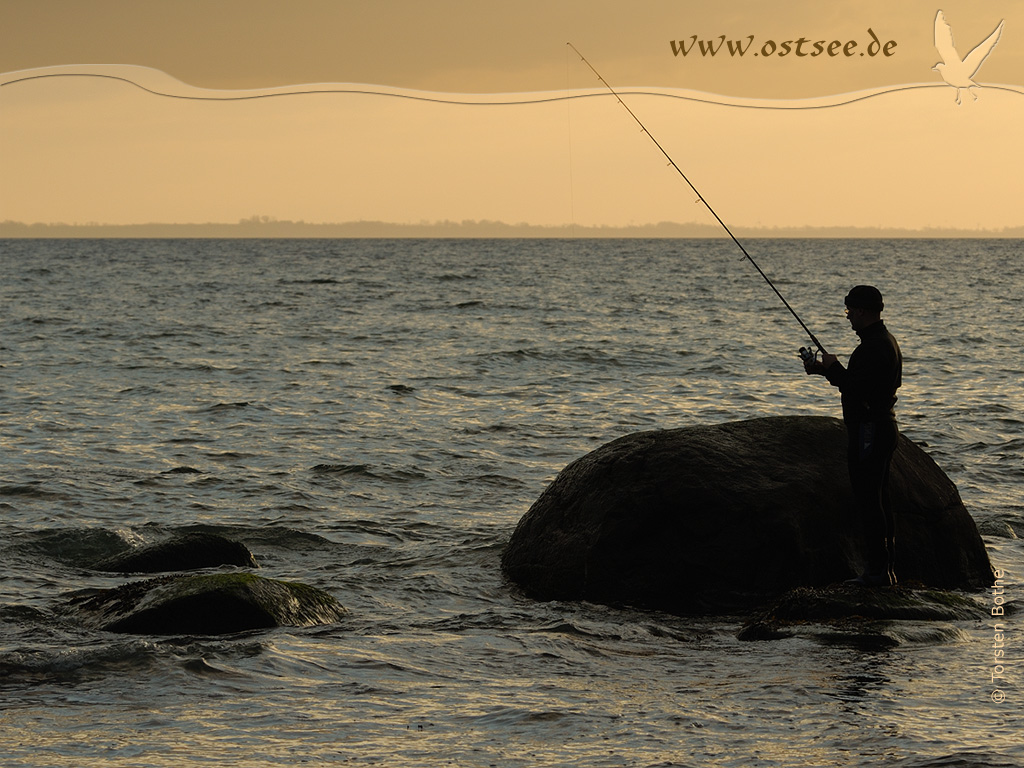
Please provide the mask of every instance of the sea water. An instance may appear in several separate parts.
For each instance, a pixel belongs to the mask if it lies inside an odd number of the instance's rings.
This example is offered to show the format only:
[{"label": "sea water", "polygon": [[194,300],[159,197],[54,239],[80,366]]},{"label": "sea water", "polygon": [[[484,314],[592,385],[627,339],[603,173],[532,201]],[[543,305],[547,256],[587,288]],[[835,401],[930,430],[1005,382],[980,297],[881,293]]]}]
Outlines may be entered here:
[{"label": "sea water", "polygon": [[[962,622],[880,651],[807,639],[740,643],[736,617],[697,618],[591,604],[530,601],[503,578],[498,559],[519,518],[567,462],[626,433],[784,414],[839,415],[838,394],[822,378],[805,376],[796,349],[808,341],[797,322],[732,242],[717,240],[13,240],[0,242],[0,761],[5,767],[355,764],[394,766],[1004,766],[1024,763],[1023,626],[1014,611],[1023,572],[1024,401],[1020,325],[1024,280],[1022,242],[1010,240],[751,240],[746,247],[825,346],[845,359],[857,341],[843,315],[843,296],[854,283],[876,283],[885,294],[887,323],[902,345],[906,367],[897,410],[903,434],[922,445],[953,479],[981,531],[1005,589],[975,594],[980,606],[1004,604],[1005,656],[993,656],[995,621]],[[252,549],[265,576],[299,581],[330,591],[351,613],[337,625],[213,637],[117,635],[70,625],[58,608],[75,591],[117,586],[132,577],[97,573],[88,566],[107,553],[188,530],[220,532]]]}]

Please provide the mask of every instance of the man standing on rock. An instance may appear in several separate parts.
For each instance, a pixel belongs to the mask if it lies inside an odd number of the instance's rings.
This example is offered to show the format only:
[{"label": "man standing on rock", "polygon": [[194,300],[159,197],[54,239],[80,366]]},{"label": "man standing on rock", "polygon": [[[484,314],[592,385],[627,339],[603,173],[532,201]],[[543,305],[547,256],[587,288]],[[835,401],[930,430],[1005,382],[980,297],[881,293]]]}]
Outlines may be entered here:
[{"label": "man standing on rock", "polygon": [[848,436],[848,466],[855,504],[862,518],[865,540],[865,570],[852,582],[867,586],[896,585],[894,565],[895,554],[894,521],[887,488],[890,463],[899,439],[894,409],[896,393],[902,382],[902,356],[897,342],[879,317],[884,305],[880,291],[873,286],[857,285],[845,297],[847,317],[861,340],[845,368],[833,354],[823,352],[821,361],[814,359],[805,361],[805,370],[810,375],[821,375],[840,390],[843,414]]}]

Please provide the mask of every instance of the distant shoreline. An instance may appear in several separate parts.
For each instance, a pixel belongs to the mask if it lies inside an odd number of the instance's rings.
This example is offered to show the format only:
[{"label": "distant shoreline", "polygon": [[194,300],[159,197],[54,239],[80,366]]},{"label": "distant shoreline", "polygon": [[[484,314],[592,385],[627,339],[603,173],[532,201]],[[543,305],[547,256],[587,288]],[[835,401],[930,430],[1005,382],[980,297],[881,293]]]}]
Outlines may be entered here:
[{"label": "distant shoreline", "polygon": [[[253,218],[235,223],[180,224],[160,223],[126,225],[0,222],[0,239],[100,239],[107,238],[174,239],[271,239],[276,238],[343,239],[462,238],[583,239],[606,238],[651,239],[660,238],[722,238],[728,236],[720,226],[709,224],[681,224],[668,222],[629,226],[547,226],[486,221],[441,222],[414,224],[401,224],[371,221],[324,224]],[[990,230],[945,228],[823,227],[732,227],[738,238],[787,238],[946,239],[1009,239],[1024,238],[1024,226]]]}]

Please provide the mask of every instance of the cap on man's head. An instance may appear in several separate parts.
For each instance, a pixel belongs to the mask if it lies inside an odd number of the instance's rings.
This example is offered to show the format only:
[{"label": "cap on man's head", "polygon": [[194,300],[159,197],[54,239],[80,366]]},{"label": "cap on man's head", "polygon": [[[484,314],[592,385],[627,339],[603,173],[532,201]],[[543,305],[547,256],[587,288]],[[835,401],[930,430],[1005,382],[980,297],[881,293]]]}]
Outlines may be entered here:
[{"label": "cap on man's head", "polygon": [[845,305],[850,308],[857,308],[872,311],[882,311],[884,305],[881,293],[876,287],[867,285],[858,285],[851,289],[845,298]]}]

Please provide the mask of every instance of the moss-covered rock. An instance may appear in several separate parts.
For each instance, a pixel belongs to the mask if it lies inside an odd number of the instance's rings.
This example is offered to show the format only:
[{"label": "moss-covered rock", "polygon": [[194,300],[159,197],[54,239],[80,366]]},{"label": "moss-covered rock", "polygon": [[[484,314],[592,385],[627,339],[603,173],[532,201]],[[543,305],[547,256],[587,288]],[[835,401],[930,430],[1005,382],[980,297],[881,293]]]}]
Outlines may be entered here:
[{"label": "moss-covered rock", "polygon": [[233,572],[206,574],[165,576],[73,598],[68,607],[87,625],[113,632],[144,634],[194,634],[213,635],[284,626],[303,627],[335,623],[347,612],[330,594],[307,585],[264,578],[250,573]]}]

